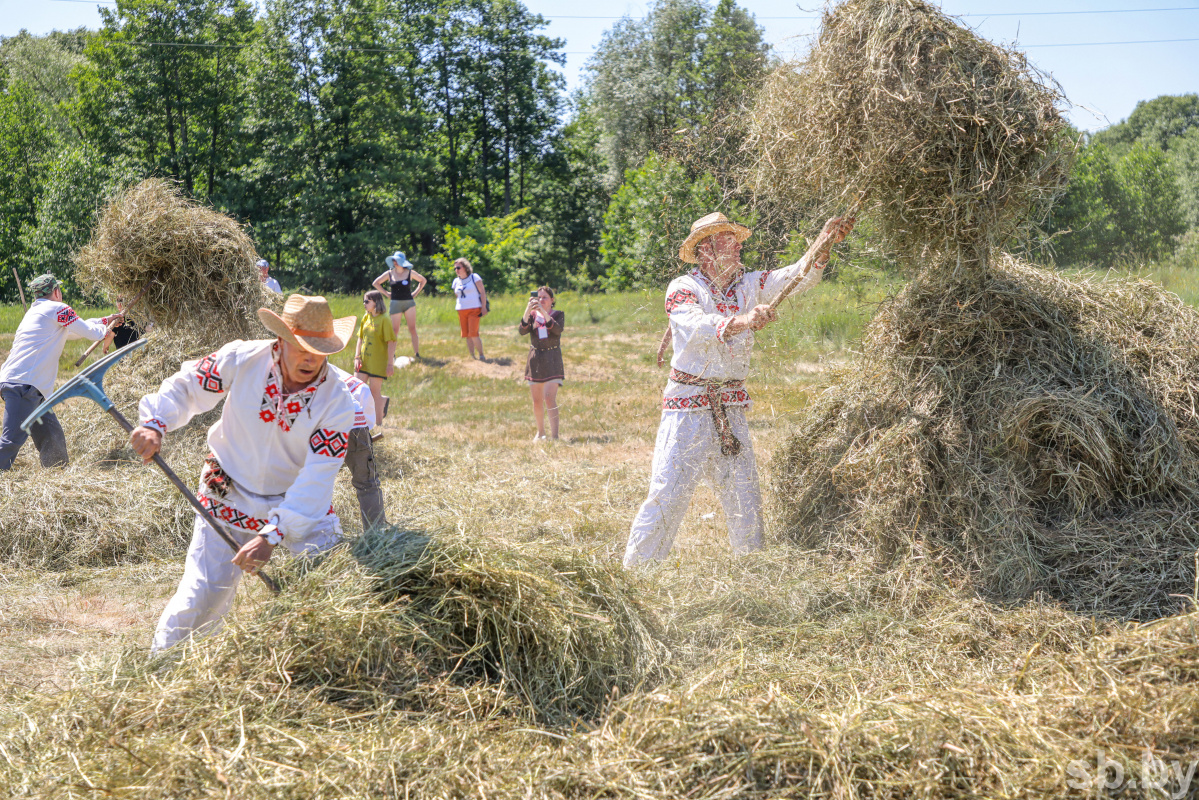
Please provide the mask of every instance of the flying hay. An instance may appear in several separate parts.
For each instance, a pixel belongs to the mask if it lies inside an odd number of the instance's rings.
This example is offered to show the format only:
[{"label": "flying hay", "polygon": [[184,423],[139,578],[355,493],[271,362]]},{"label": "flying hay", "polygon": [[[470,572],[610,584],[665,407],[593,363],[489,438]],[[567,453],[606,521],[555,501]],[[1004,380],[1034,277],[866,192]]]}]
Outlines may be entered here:
[{"label": "flying hay", "polygon": [[251,239],[234,219],[185,198],[176,186],[159,179],[147,179],[107,202],[90,242],[76,255],[76,279],[85,289],[105,293],[114,301],[120,296],[128,303],[145,288],[130,316],[169,326],[195,321],[223,331],[226,340],[244,336],[250,329],[257,308],[263,304],[264,292],[255,263],[258,258]]},{"label": "flying hay", "polygon": [[882,308],[867,330],[860,357],[834,375],[834,384],[800,416],[798,428],[775,456],[776,489],[783,508],[783,527],[797,541],[888,564],[907,557],[934,559],[939,568],[974,578],[988,597],[1014,602],[1041,593],[1078,612],[1141,620],[1179,612],[1194,589],[1199,527],[1199,313],[1148,281],[1077,281],[1003,256],[995,258],[987,281],[916,281]]},{"label": "flying hay", "polygon": [[1043,214],[1068,179],[1072,150],[1068,127],[1058,108],[1064,99],[1058,88],[1017,53],[988,42],[922,0],[850,0],[825,11],[820,34],[806,62],[782,64],[766,81],[752,110],[746,147],[750,154],[749,183],[757,194],[783,206],[820,208],[819,216],[843,212],[861,202],[861,211],[875,221],[880,236],[914,272],[923,253],[951,253],[950,265],[985,262],[986,255]]}]

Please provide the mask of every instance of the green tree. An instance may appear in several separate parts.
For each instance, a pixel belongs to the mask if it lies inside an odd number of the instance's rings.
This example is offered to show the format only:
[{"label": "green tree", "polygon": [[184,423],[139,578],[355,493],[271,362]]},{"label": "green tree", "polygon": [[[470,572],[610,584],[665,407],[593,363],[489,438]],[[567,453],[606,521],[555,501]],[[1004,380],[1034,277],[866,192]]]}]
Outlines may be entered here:
[{"label": "green tree", "polygon": [[1137,141],[1127,153],[1119,159],[1116,165],[1116,175],[1120,190],[1115,197],[1113,203],[1117,216],[1117,225],[1121,231],[1123,249],[1129,256],[1154,260],[1170,254],[1173,250],[1175,237],[1185,231],[1186,226],[1177,179],[1164,153],[1157,147]]},{"label": "green tree", "polygon": [[1181,204],[1186,224],[1193,229],[1199,229],[1199,127],[1194,127],[1173,141],[1168,156],[1178,182],[1181,198]]},{"label": "green tree", "polygon": [[26,264],[26,253],[21,239],[37,224],[37,202],[44,182],[48,159],[54,154],[55,142],[52,126],[32,90],[23,83],[13,83],[0,93],[0,289],[6,300],[16,300],[18,293],[10,267],[17,267],[26,281],[33,276]]},{"label": "green tree", "polygon": [[[606,267],[604,285],[606,289],[621,290],[662,285],[683,266],[676,254],[694,220],[716,208],[721,198],[721,190],[712,175],[703,175],[692,182],[681,164],[650,153],[639,168],[627,170],[623,184],[613,196],[605,216],[599,251]],[[725,212],[732,218],[747,224],[753,224],[734,209]]]},{"label": "green tree", "polygon": [[1175,237],[1186,229],[1177,181],[1163,153],[1156,147],[1137,142],[1122,156],[1117,158],[1103,143],[1093,143],[1083,147],[1076,161],[1067,192],[1053,210],[1049,224],[1050,230],[1055,232],[1054,244],[1057,260],[1065,264],[1088,263],[1109,266],[1125,261],[1161,258],[1172,251]]},{"label": "green tree", "polygon": [[601,146],[608,165],[608,185],[615,189],[627,169],[639,165],[644,156],[678,133],[708,124],[715,113],[737,103],[746,88],[760,78],[765,68],[768,49],[752,16],[729,0],[724,0],[714,9],[703,0],[657,0],[643,20],[623,19],[606,32],[588,66],[589,74],[587,89],[602,131]]},{"label": "green tree", "polygon": [[103,24],[98,34],[87,43],[85,63],[75,71],[79,93],[76,109],[86,138],[111,159],[126,158],[145,170],[176,178],[190,195],[219,202],[221,198],[220,180],[242,161],[238,122],[245,109],[243,48],[251,40],[254,27],[254,6],[247,0],[118,0],[116,9],[100,8]]},{"label": "green tree", "polygon": [[417,54],[398,18],[400,9],[384,14],[372,0],[271,0],[266,6],[261,35],[250,49],[250,108],[243,124],[255,144],[248,164],[241,172],[239,205],[253,222],[263,252],[273,259],[289,282],[330,289],[356,290],[382,270],[382,256],[430,224],[417,189],[417,178],[426,171],[419,147],[423,120],[413,108],[415,90],[408,80]]},{"label": "green tree", "polygon": [[457,258],[465,258],[470,261],[474,272],[480,275],[489,291],[502,292],[525,288],[535,281],[528,265],[532,255],[531,243],[539,232],[538,225],[521,225],[522,218],[527,215],[529,209],[519,209],[511,214],[500,217],[486,217],[470,221],[464,226],[446,226],[441,251],[433,257],[436,270],[434,277],[440,285],[448,287],[454,278],[453,263]]},{"label": "green tree", "polygon": [[51,125],[61,139],[82,139],[82,132],[70,112],[76,96],[76,87],[69,75],[85,61],[83,53],[87,42],[94,34],[83,27],[69,32],[54,31],[44,36],[36,36],[23,29],[18,35],[0,40],[0,59],[12,82],[24,84],[31,90]]},{"label": "green tree", "polygon": [[1151,100],[1138,102],[1128,119],[1097,133],[1095,140],[1113,147],[1121,154],[1139,140],[1156,146],[1167,153],[1177,138],[1185,135],[1188,131],[1199,127],[1199,93],[1175,96],[1164,95]]}]

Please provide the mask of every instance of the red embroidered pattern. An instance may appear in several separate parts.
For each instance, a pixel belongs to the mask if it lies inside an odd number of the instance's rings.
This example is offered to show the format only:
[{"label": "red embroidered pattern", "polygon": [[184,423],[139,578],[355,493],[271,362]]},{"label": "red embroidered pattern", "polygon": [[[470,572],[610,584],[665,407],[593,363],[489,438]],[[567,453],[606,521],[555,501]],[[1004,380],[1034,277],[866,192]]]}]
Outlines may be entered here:
[{"label": "red embroidered pattern", "polygon": [[283,403],[280,409],[277,400],[282,390],[273,376],[267,382],[260,405],[260,419],[265,423],[277,422],[283,431],[290,431],[295,421],[302,412],[307,409],[318,388],[319,384],[308,387],[288,397]]},{"label": "red embroidered pattern", "polygon": [[[662,405],[663,410],[684,410],[705,409],[709,407],[709,402],[706,394],[698,394],[689,396],[664,398]],[[749,402],[748,392],[743,389],[729,391],[721,391],[721,399],[727,405]]]},{"label": "red embroidered pattern", "polygon": [[760,291],[764,290],[767,282],[768,278],[772,271],[770,270],[760,272],[759,287]]},{"label": "red embroidered pattern", "polygon": [[680,289],[668,295],[665,302],[665,309],[667,314],[671,313],[678,307],[682,305],[693,304],[699,304],[699,299],[693,292],[687,289]]},{"label": "red embroidered pattern", "polygon": [[257,532],[268,524],[268,520],[252,517],[230,506],[226,505],[203,494],[197,494],[197,498],[203,506],[213,512],[215,516],[229,524],[243,529]]},{"label": "red embroidered pattern", "polygon": [[725,342],[725,333],[728,326],[733,321],[732,317],[724,320],[717,325],[717,340],[721,342]]},{"label": "red embroidered pattern", "polygon": [[150,418],[140,423],[142,426],[152,428],[159,431],[161,433],[165,433],[167,429],[166,423],[157,418]]},{"label": "red embroidered pattern", "polygon": [[201,388],[212,393],[223,393],[223,382],[217,368],[216,353],[204,357],[198,362],[196,368],[196,376]]},{"label": "red embroidered pattern", "polygon": [[717,311],[722,314],[737,313],[739,312],[740,308],[739,304],[735,302],[733,303],[716,302],[716,307]]},{"label": "red embroidered pattern", "polygon": [[68,306],[66,306],[57,313],[57,321],[60,326],[66,327],[78,320],[78,316],[74,310]]},{"label": "red embroidered pattern", "polygon": [[311,450],[317,454],[335,458],[345,458],[348,446],[348,434],[330,429],[318,429],[311,436],[309,442]]}]

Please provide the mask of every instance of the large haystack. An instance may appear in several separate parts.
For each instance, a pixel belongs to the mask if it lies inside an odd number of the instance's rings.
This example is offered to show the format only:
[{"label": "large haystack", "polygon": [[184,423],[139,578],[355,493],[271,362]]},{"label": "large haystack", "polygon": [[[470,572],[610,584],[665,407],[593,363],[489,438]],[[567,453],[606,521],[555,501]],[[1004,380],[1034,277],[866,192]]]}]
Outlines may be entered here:
[{"label": "large haystack", "polygon": [[134,318],[169,327],[195,323],[218,328],[225,324],[235,326],[221,332],[229,339],[244,336],[264,293],[255,263],[258,258],[250,238],[234,219],[186,198],[175,185],[159,179],[147,179],[107,202],[91,239],[75,257],[77,282],[86,289],[107,294],[113,302],[122,297],[126,303],[142,294],[131,314]]},{"label": "large haystack", "polygon": [[972,576],[989,596],[1013,602],[1041,592],[1078,611],[1127,618],[1149,618],[1177,612],[1193,590],[1199,523],[1199,313],[1147,281],[1074,281],[1006,256],[997,259],[986,282],[916,282],[883,307],[868,329],[861,354],[810,407],[776,457],[776,486],[787,534],[797,541],[889,565],[907,556],[939,558],[938,565]]},{"label": "large haystack", "polygon": [[779,65],[762,88],[752,110],[746,147],[751,159],[750,182],[756,194],[780,205],[808,209],[813,201],[825,215],[861,205],[882,238],[914,270],[924,265],[916,260],[923,253],[950,253],[953,268],[981,264],[993,248],[1004,244],[1022,227],[1048,210],[1048,203],[1065,186],[1072,148],[1059,107],[1062,98],[1056,86],[1028,63],[1023,55],[986,41],[923,0],[848,0],[825,11],[819,38],[805,62]]}]

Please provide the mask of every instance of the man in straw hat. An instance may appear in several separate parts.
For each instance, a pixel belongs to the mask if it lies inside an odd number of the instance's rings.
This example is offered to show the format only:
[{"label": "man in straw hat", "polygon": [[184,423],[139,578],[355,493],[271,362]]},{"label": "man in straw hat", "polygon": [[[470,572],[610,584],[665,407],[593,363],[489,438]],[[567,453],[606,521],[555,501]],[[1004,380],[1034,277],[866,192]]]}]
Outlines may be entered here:
[{"label": "man in straw hat", "polygon": [[[0,471],[9,471],[27,437],[20,425],[54,390],[61,355],[67,340],[79,338],[110,343],[113,336],[107,324],[121,319],[121,315],[96,319],[81,319],[71,307],[63,302],[61,283],[51,274],[42,274],[28,284],[33,301],[15,332],[12,347],[0,373],[0,396],[4,403],[3,427],[0,433]],[[31,434],[43,467],[65,465],[69,462],[64,432],[54,413],[47,413],[32,429]]]},{"label": "man in straw hat", "polygon": [[277,339],[261,341],[234,341],[198,361],[184,363],[181,370],[140,401],[140,425],[131,433],[131,446],[146,462],[160,449],[163,433],[183,427],[194,416],[213,409],[225,398],[220,418],[208,431],[210,453],[201,473],[198,495],[203,504],[232,526],[225,529],[232,535],[241,531],[242,548],[234,556],[206,519],[197,514],[182,581],[160,618],[153,642],[153,651],[164,650],[193,634],[213,630],[232,604],[242,571],[253,574],[281,543],[296,554],[319,552],[335,544],[342,531],[331,505],[335,478],[346,456],[350,431],[355,425],[356,404],[346,384],[331,373],[326,357],[343,350],[354,332],[355,317],[334,319],[325,298],[293,295],[286,300],[281,316],[268,309],[258,309],[259,319]]},{"label": "man in straw hat", "polygon": [[806,274],[793,291],[803,292],[820,281],[831,245],[842,240],[852,228],[853,220],[835,218],[826,223],[827,245],[790,266],[772,271],[745,272],[740,258],[741,244],[751,233],[750,228],[730,221],[721,213],[711,213],[696,221],[679,251],[680,258],[699,267],[669,283],[665,302],[674,348],[655,449],[649,493],[632,524],[624,558],[626,568],[666,559],[697,482],[707,476],[721,498],[733,551],[739,554],[757,550],[762,544],[761,493],[745,411],[751,401],[744,384],[749,371],[754,333],[778,317],[770,304],[797,276]]}]

